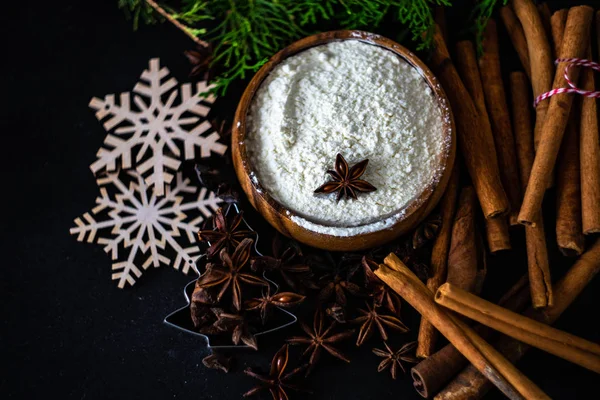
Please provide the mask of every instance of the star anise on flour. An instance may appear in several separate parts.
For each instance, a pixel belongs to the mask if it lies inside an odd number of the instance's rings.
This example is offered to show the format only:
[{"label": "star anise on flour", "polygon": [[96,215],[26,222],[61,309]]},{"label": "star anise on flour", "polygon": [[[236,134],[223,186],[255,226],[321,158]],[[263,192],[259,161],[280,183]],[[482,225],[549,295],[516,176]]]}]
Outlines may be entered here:
[{"label": "star anise on flour", "polygon": [[362,258],[362,263],[365,279],[365,285],[367,289],[373,297],[373,302],[375,307],[383,306],[396,316],[400,314],[401,301],[399,296],[378,278],[373,271],[378,267],[377,262],[366,256]]},{"label": "star anise on flour", "polygon": [[380,314],[375,306],[371,307],[367,302],[367,310],[359,309],[358,310],[362,315],[349,322],[353,323],[362,324],[360,328],[356,344],[357,346],[361,346],[372,334],[375,326],[376,326],[383,341],[388,340],[388,336],[385,328],[387,327],[402,333],[407,332],[409,329],[404,324],[404,323],[394,316]]},{"label": "star anise on flour", "polygon": [[282,292],[271,295],[269,289],[267,289],[260,298],[255,298],[245,301],[245,310],[259,310],[262,323],[265,324],[272,310],[272,306],[276,306],[286,308],[292,307],[301,303],[306,297],[292,292]]},{"label": "star anise on flour", "polygon": [[304,262],[300,248],[293,241],[289,246],[285,247],[280,235],[276,234],[272,242],[272,256],[265,256],[255,257],[251,262],[251,266],[254,271],[274,271],[278,272],[285,283],[296,292],[303,293],[305,288],[318,288],[315,283],[311,281],[311,268]]},{"label": "star anise on flour", "polygon": [[193,50],[186,50],[184,54],[192,66],[192,69],[189,74],[190,77],[196,76],[204,73],[203,79],[207,80],[211,77],[210,70],[210,65],[213,59],[212,50],[212,46],[203,46],[199,45]]},{"label": "star anise on flour", "polygon": [[302,356],[308,356],[310,353],[309,366],[306,376],[310,373],[312,369],[319,359],[323,349],[333,356],[344,361],[349,363],[350,359],[331,345],[350,337],[354,334],[354,330],[345,331],[335,334],[331,334],[332,330],[337,326],[337,322],[332,322],[325,330],[324,325],[325,320],[322,312],[318,308],[314,315],[313,327],[311,328],[303,322],[299,322],[301,327],[308,337],[297,336],[289,338],[288,341],[291,344],[304,344],[308,345]]},{"label": "star anise on flour", "polygon": [[261,382],[258,386],[245,393],[243,396],[246,397],[254,395],[266,389],[271,393],[273,400],[288,400],[288,396],[285,390],[306,391],[297,385],[292,383],[299,373],[306,369],[306,365],[296,368],[289,373],[285,373],[289,358],[288,351],[289,345],[286,344],[277,352],[272,360],[269,375],[261,375],[254,372],[248,367],[243,373],[254,378]]},{"label": "star anise on flour", "polygon": [[242,299],[241,283],[259,286],[268,286],[268,283],[263,279],[251,274],[239,272],[245,267],[248,262],[253,241],[252,239],[244,239],[236,248],[232,256],[230,256],[227,249],[223,248],[220,253],[220,257],[223,265],[210,264],[207,270],[199,279],[196,286],[203,289],[216,288],[220,288],[216,300],[218,303],[229,287],[232,287],[232,300],[234,308],[238,311],[241,311]]},{"label": "star anise on flour", "polygon": [[243,212],[240,211],[229,224],[227,218],[223,213],[223,209],[219,208],[216,212],[213,218],[214,230],[202,230],[198,232],[199,241],[206,241],[210,243],[210,247],[207,251],[207,256],[211,258],[218,254],[220,250],[224,248],[230,250],[237,247],[242,240],[246,238],[253,238],[257,235],[253,231],[240,229],[243,218]]},{"label": "star anise on flour", "polygon": [[417,346],[417,342],[411,342],[404,345],[397,351],[393,351],[388,345],[387,342],[384,342],[385,350],[374,348],[373,353],[378,356],[385,358],[379,365],[377,369],[379,373],[389,367],[391,372],[392,378],[396,380],[398,366],[406,374],[406,370],[402,362],[412,363],[416,363],[419,361],[416,357],[411,355]]},{"label": "star anise on flour", "polygon": [[368,159],[362,161],[350,168],[348,164],[342,155],[337,153],[334,169],[326,172],[331,176],[332,180],[322,185],[313,192],[318,193],[330,193],[337,192],[337,202],[343,197],[357,199],[357,192],[361,192],[366,193],[375,191],[376,189],[373,185],[364,180],[359,179],[364,173],[367,167]]}]

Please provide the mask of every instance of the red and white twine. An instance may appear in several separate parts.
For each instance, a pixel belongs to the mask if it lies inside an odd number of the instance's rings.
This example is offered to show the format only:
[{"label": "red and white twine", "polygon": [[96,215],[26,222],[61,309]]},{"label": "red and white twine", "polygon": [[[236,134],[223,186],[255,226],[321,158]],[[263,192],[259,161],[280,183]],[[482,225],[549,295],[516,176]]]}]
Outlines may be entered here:
[{"label": "red and white twine", "polygon": [[554,95],[562,93],[576,93],[586,97],[596,98],[600,98],[600,91],[591,91],[578,88],[569,76],[569,69],[574,66],[580,66],[586,68],[591,68],[596,71],[600,72],[600,64],[587,59],[573,58],[560,58],[555,60],[556,65],[562,62],[568,63],[565,68],[564,76],[569,86],[568,88],[559,88],[553,89],[536,97],[534,104],[534,108],[542,101]]}]

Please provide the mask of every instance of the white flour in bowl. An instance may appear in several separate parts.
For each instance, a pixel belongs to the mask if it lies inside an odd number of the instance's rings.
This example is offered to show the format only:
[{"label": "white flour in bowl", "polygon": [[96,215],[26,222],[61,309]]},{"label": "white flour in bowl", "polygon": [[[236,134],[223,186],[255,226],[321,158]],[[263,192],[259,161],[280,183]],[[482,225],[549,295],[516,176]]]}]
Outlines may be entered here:
[{"label": "white flour in bowl", "polygon": [[[293,216],[295,222],[313,231],[340,236],[347,236],[385,228],[394,223],[401,215],[396,215],[436,179],[440,155],[448,146],[443,141],[442,111],[429,86],[417,70],[397,55],[383,48],[356,40],[345,40],[315,47],[288,58],[276,67],[264,81],[256,93],[248,115],[248,128],[245,143],[253,168],[253,175],[274,199],[299,216]],[[343,199],[336,203],[336,194],[313,194],[314,190],[330,179],[325,170],[333,169],[336,153],[341,153],[351,166],[365,158],[370,160],[363,178],[378,188],[374,193],[358,193],[358,200]]]}]

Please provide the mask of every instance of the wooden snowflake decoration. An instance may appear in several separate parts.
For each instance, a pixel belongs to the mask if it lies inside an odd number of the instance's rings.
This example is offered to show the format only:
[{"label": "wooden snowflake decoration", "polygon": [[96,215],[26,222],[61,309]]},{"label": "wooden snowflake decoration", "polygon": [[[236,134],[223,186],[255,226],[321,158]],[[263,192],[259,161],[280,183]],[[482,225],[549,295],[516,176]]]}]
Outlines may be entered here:
[{"label": "wooden snowflake decoration", "polygon": [[[212,94],[206,97],[199,96],[209,89],[205,81],[197,83],[195,93],[189,83],[183,84],[177,89],[178,81],[172,77],[167,79],[170,71],[165,67],[160,68],[158,57],[150,60],[148,69],[143,71],[139,81],[133,89],[133,102],[136,107],[132,108],[130,92],[120,93],[118,105],[114,94],[105,95],[104,99],[93,97],[89,106],[96,111],[96,118],[101,121],[108,117],[104,123],[104,127],[108,133],[97,155],[97,160],[89,166],[95,174],[101,171],[115,171],[120,168],[125,169],[133,168],[144,177],[146,184],[153,187],[156,195],[163,195],[165,188],[172,180],[181,163],[182,151],[184,160],[193,159],[198,149],[200,157],[209,157],[211,153],[224,154],[228,146],[218,142],[219,134],[212,130],[210,123],[205,119],[215,98]],[[175,104],[180,92],[180,101]]]},{"label": "wooden snowflake decoration", "polygon": [[[149,266],[158,267],[162,264],[168,265],[187,274],[190,268],[197,272],[195,261],[201,250],[196,244],[199,224],[207,217],[210,217],[219,206],[221,200],[205,188],[198,189],[190,184],[189,179],[183,179],[181,173],[177,173],[173,184],[166,188],[164,197],[158,197],[146,184],[143,178],[136,171],[108,173],[97,181],[100,188],[100,194],[92,211],[75,220],[75,227],[70,229],[70,233],[77,236],[77,240],[104,245],[105,252],[110,253],[115,262],[112,266],[112,279],[118,281],[118,287],[122,288],[127,284],[133,285]],[[176,257],[172,261],[166,254],[169,247]],[[185,235],[188,245],[182,245],[177,239]],[[127,253],[124,257],[119,257],[120,249]],[[124,182],[128,177],[130,181],[129,186]],[[100,238],[99,233],[107,234]]]}]

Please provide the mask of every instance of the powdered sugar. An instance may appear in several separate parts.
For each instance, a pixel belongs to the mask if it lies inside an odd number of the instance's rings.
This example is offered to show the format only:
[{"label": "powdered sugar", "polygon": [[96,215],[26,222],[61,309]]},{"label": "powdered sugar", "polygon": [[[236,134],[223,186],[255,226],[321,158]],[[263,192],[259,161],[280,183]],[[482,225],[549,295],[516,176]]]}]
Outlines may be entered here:
[{"label": "powdered sugar", "polygon": [[[442,114],[430,88],[418,71],[404,60],[388,50],[356,40],[346,40],[312,48],[287,59],[274,69],[258,90],[248,116],[249,128],[245,142],[254,170],[253,177],[280,203],[299,216],[292,217],[295,222],[313,231],[340,236],[348,236],[388,228],[400,218],[399,212],[436,179],[440,154],[445,148],[442,138]],[[350,166],[367,157],[370,161],[363,178],[378,188],[376,192],[359,195],[357,200],[342,200],[336,204],[335,195],[314,195],[314,190],[329,179],[326,170],[331,169],[338,152],[343,154]]]}]

